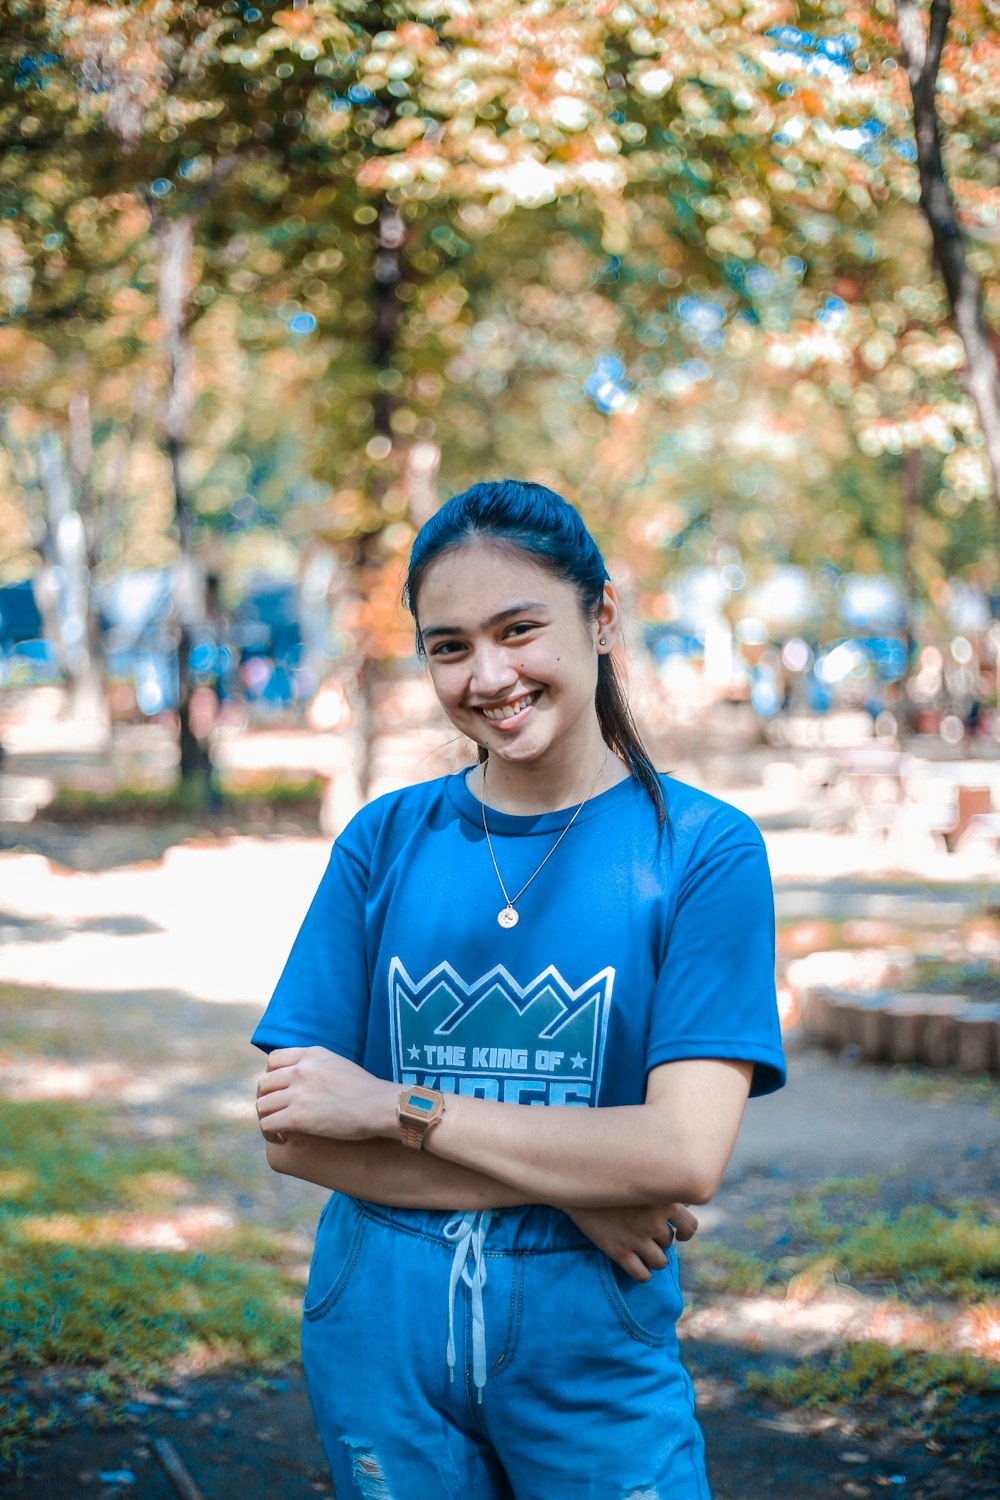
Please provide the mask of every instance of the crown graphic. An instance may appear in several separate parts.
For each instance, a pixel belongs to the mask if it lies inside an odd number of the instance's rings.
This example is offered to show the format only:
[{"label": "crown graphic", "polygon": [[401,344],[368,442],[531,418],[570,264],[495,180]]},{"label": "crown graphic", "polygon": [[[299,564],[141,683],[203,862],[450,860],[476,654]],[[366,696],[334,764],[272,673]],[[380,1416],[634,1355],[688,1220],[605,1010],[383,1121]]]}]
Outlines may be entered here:
[{"label": "crown graphic", "polygon": [[500,964],[475,980],[467,981],[446,961],[415,982],[397,957],[390,964],[389,987],[396,1056],[401,1071],[419,1069],[469,1076],[566,1078],[581,1082],[599,1077],[614,970],[608,967],[578,986],[570,985],[552,965],[523,986]]}]

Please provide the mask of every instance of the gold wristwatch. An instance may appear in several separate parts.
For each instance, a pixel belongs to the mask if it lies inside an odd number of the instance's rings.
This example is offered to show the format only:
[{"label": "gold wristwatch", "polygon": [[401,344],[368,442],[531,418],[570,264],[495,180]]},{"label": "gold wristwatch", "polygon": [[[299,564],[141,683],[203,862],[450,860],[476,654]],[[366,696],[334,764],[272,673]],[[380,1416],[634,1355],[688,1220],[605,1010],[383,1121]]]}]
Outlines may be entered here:
[{"label": "gold wristwatch", "polygon": [[441,1092],[413,1084],[403,1089],[400,1095],[397,1110],[401,1140],[404,1145],[414,1149],[422,1149],[426,1134],[441,1118],[445,1110],[444,1096]]}]

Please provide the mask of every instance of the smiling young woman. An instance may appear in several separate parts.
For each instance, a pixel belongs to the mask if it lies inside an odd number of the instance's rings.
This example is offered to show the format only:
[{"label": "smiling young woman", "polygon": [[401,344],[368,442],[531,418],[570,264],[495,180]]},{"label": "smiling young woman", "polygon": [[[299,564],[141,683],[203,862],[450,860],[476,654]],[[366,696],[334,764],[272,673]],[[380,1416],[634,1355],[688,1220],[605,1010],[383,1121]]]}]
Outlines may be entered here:
[{"label": "smiling young woman", "polygon": [[474,768],[376,800],[343,832],[254,1041],[270,1055],[258,1087],[258,1113],[271,1167],[334,1189],[321,1219],[304,1302],[303,1356],[311,1395],[338,1493],[511,1500],[604,1500],[638,1493],[703,1500],[709,1494],[690,1382],[679,1359],[675,1324],[681,1310],[676,1245],[697,1228],[686,1206],[714,1195],[735,1142],[747,1097],[777,1089],[785,1079],[773,985],[773,908],[766,859],[758,829],[729,805],[655,773],[628,712],[614,662],[621,614],[600,553],[574,508],[544,487],[510,481],[480,484],[447,503],[420,531],[412,551],[406,594],[435,691],[448,717],[479,749]]}]

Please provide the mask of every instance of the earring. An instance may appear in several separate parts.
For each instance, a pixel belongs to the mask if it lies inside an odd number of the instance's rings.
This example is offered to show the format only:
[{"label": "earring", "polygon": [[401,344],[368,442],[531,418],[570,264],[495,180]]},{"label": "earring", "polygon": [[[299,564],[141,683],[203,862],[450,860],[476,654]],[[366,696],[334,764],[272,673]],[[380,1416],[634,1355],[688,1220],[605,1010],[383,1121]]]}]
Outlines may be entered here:
[{"label": "earring", "polygon": [[603,635],[599,639],[599,645],[604,646],[607,644],[606,639]]}]

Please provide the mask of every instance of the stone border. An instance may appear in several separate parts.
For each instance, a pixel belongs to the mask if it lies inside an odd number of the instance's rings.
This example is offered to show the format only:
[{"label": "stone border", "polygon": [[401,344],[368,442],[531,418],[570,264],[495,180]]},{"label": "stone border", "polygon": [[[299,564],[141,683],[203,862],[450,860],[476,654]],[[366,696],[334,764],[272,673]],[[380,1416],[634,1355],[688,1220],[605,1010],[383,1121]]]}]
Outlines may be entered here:
[{"label": "stone border", "polygon": [[794,997],[798,1000],[805,1031],[829,1048],[856,1047],[864,1059],[874,1062],[920,1063],[939,1068],[953,1067],[968,1073],[1000,1073],[1000,1001],[976,1002],[961,994],[925,994],[886,990],[864,993],[815,983],[815,954],[810,958],[812,982],[796,982],[796,963],[790,963],[786,979]]}]

